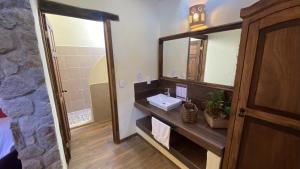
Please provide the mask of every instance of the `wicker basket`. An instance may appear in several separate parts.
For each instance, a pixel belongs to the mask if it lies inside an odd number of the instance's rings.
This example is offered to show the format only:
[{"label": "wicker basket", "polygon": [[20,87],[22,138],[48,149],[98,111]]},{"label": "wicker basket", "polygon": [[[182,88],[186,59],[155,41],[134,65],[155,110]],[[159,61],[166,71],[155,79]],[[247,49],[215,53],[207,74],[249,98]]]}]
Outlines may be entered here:
[{"label": "wicker basket", "polygon": [[183,104],[181,110],[181,114],[183,122],[188,123],[196,123],[198,118],[198,109],[196,105],[190,102],[186,102],[188,103]]}]

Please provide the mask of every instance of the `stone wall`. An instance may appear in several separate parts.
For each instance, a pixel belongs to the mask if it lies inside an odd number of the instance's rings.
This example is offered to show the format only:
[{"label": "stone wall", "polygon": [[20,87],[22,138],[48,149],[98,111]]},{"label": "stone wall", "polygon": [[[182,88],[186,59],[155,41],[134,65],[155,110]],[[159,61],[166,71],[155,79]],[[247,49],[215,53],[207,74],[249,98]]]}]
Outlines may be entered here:
[{"label": "stone wall", "polygon": [[40,58],[35,31],[33,17],[28,0],[0,0],[0,106],[7,115],[13,119],[11,126],[15,141],[16,147],[24,169],[36,169],[49,168],[58,169],[62,168],[57,144],[51,108],[45,84],[44,75]]}]

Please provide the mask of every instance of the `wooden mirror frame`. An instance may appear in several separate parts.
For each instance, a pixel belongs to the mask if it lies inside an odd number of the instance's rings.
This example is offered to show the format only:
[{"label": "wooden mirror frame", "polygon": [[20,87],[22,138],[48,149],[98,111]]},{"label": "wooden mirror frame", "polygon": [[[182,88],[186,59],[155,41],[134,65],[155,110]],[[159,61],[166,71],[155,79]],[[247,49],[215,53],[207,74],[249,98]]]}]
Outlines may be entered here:
[{"label": "wooden mirror frame", "polygon": [[195,84],[199,84],[203,86],[211,87],[219,89],[233,91],[234,86],[229,86],[204,82],[200,82],[191,80],[174,78],[166,77],[163,76],[163,48],[164,42],[172,40],[176,40],[176,39],[196,37],[201,39],[207,39],[207,34],[220,32],[238,29],[241,29],[242,23],[243,22],[234,22],[236,23],[232,23],[214,27],[206,28],[208,29],[192,32],[188,32],[172,35],[159,38],[159,52],[158,56],[159,62],[159,68],[158,75],[160,80],[166,80],[173,81],[179,83]]}]

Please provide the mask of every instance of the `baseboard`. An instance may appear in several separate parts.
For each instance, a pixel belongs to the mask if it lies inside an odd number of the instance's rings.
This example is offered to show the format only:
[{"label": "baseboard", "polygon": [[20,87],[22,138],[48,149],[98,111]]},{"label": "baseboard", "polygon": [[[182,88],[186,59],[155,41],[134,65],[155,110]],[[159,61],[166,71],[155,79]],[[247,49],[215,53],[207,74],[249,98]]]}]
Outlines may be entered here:
[{"label": "baseboard", "polygon": [[133,137],[137,136],[137,133],[135,133],[131,135],[120,140],[120,143],[124,142],[132,138]]},{"label": "baseboard", "polygon": [[70,130],[78,129],[79,128],[84,127],[93,123],[95,122],[93,121],[89,121],[85,123],[71,128],[70,126]]}]

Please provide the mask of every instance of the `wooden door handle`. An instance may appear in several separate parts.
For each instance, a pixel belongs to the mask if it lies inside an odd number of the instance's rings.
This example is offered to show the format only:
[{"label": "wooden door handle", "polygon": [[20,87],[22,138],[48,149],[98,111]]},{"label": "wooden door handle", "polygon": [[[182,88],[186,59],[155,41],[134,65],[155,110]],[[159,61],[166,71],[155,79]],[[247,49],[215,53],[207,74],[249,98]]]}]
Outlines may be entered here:
[{"label": "wooden door handle", "polygon": [[245,117],[246,109],[244,108],[240,108],[238,116],[239,115],[241,117]]}]

